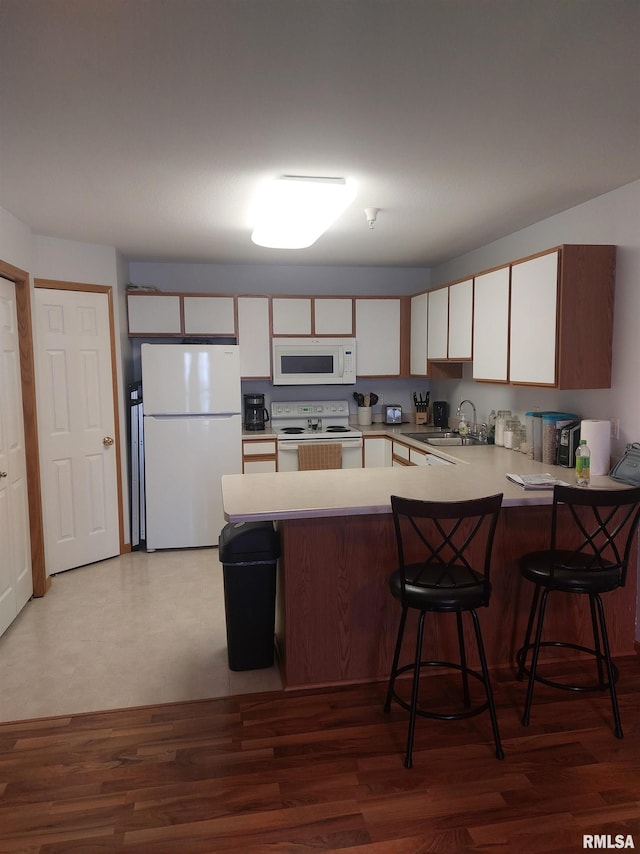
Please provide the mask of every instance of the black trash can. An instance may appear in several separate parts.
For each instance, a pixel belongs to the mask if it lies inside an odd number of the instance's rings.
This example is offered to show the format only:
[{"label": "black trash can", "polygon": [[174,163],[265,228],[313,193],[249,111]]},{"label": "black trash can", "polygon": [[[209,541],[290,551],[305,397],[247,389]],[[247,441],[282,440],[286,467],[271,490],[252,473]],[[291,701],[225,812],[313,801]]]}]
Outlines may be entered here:
[{"label": "black trash can", "polygon": [[219,536],[219,558],[223,565],[226,627],[229,669],[236,671],[242,671],[272,667],[274,659],[275,600],[276,586],[276,568],[280,550],[279,535],[271,522],[228,523]]}]

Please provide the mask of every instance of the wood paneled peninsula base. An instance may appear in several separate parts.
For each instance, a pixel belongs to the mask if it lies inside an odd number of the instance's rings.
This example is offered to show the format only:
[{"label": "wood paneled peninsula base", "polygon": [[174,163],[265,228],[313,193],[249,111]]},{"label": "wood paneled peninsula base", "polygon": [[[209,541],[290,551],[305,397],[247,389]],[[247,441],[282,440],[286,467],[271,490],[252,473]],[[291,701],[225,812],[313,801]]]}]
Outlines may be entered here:
[{"label": "wood paneled peninsula base", "polygon": [[[549,493],[526,493],[505,481],[505,471],[535,472],[549,469],[502,448],[456,449],[458,465],[450,466],[237,475],[223,477],[225,512],[230,521],[276,520],[281,536],[282,553],[278,568],[276,638],[285,689],[376,681],[388,678],[400,612],[388,589],[387,579],[397,562],[389,495],[453,500],[500,492],[505,493],[494,546],[491,604],[479,612],[488,660],[492,667],[513,665],[517,649],[522,644],[532,592],[518,571],[518,558],[525,552],[548,546],[551,511]],[[587,597],[550,596],[545,630],[550,638],[590,645],[591,627]],[[634,653],[637,572],[630,570],[627,587],[604,597],[613,656]],[[437,614],[425,624],[425,644],[435,644],[440,660],[458,660],[454,617]],[[470,624],[468,651],[471,667],[478,665]],[[607,478],[600,478],[597,486],[617,486]],[[566,469],[557,469],[557,475],[567,477]],[[415,614],[409,628],[415,634]],[[404,645],[410,655],[411,640]]]}]

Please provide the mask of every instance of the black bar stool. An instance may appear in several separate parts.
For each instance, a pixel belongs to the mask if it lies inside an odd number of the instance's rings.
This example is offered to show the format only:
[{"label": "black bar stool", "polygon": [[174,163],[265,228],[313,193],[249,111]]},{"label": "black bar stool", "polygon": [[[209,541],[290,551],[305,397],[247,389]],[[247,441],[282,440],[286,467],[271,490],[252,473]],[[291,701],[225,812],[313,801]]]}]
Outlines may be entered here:
[{"label": "black bar stool", "polygon": [[[522,680],[525,672],[529,677],[522,722],[526,727],[529,723],[535,681],[569,691],[589,691],[609,689],[614,720],[616,737],[622,738],[623,734],[615,687],[618,672],[611,658],[605,616],[601,595],[625,586],[631,546],[640,518],[640,488],[608,490],[557,485],[554,489],[550,549],[524,555],[519,562],[522,576],[535,585],[532,602],[523,645],[516,655],[518,667],[517,679]],[[552,591],[588,595],[594,642],[593,648],[566,641],[542,640],[544,619],[548,596]],[[542,647],[568,648],[594,656],[597,669],[597,682],[590,684],[571,684],[542,676],[538,671],[539,652]],[[570,548],[562,547],[561,540],[568,536]],[[532,649],[531,665],[527,667],[527,656]],[[535,639],[530,642],[535,621]],[[606,666],[606,679],[602,665]]]},{"label": "black bar stool", "polygon": [[[423,501],[392,496],[391,501],[398,550],[399,568],[390,575],[389,584],[392,594],[401,604],[402,610],[384,710],[389,713],[392,699],[410,713],[405,761],[405,768],[411,768],[416,716],[445,720],[463,719],[489,710],[494,735],[496,758],[503,759],[503,754],[481,631],[476,609],[489,605],[491,587],[489,579],[492,547],[503,494],[472,500],[449,502]],[[418,706],[420,669],[435,666],[461,671],[464,710],[449,714],[432,712]],[[460,663],[422,659],[425,614],[429,613],[456,613]],[[409,608],[420,612],[414,661],[402,667],[398,667]],[[482,673],[468,668],[463,633],[462,615],[465,611],[471,613]],[[412,672],[413,679],[410,704],[398,696],[395,687],[396,677],[406,672]],[[487,701],[471,707],[469,688],[469,676],[481,681]]]}]

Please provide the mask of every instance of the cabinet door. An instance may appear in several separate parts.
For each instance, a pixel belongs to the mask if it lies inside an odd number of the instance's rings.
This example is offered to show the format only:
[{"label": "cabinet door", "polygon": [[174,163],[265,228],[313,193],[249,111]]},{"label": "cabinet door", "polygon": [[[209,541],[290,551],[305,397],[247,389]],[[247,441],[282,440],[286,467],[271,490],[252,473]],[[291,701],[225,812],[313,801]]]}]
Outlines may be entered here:
[{"label": "cabinet door", "polygon": [[472,359],[473,289],[473,279],[464,281],[449,286],[449,315],[448,338],[448,359],[453,360]]},{"label": "cabinet door", "polygon": [[311,323],[311,298],[274,298],[272,302],[273,324],[273,335],[298,335],[302,336],[311,335],[312,330]]},{"label": "cabinet door", "polygon": [[242,458],[243,473],[250,473],[273,472],[277,471],[277,448],[275,439],[267,439],[265,440],[243,440],[242,446],[243,460]]},{"label": "cabinet door", "polygon": [[[554,385],[556,381],[556,345],[558,278],[558,251],[514,264],[511,273],[511,302],[509,380],[515,383],[529,383]],[[579,324],[579,315],[575,319]]]},{"label": "cabinet door", "polygon": [[415,465],[428,465],[428,459],[430,455],[428,453],[421,451],[417,449],[411,448],[409,458],[411,463]]},{"label": "cabinet door", "polygon": [[357,376],[400,376],[400,328],[401,306],[400,299],[372,299],[356,299]]},{"label": "cabinet door", "polygon": [[410,355],[410,373],[414,375],[427,376],[427,329],[428,307],[428,293],[412,296],[411,303]]},{"label": "cabinet door", "polygon": [[448,299],[449,289],[445,287],[429,292],[428,320],[427,329],[427,359],[447,359],[447,344],[449,315]]},{"label": "cabinet door", "polygon": [[509,283],[509,267],[504,267],[475,277],[474,284],[473,359],[473,378],[478,379],[507,382],[508,376]]},{"label": "cabinet door", "polygon": [[363,436],[364,460],[364,468],[379,467],[384,467],[390,464],[390,449],[391,443],[385,436]]},{"label": "cabinet door", "polygon": [[271,378],[270,324],[269,311],[269,297],[238,297],[237,301],[238,323],[238,337],[240,360],[240,372],[242,378]]},{"label": "cabinet door", "polygon": [[204,296],[187,297],[183,297],[184,329],[185,334],[204,335],[236,336],[235,322],[235,305],[233,297]]},{"label": "cabinet door", "polygon": [[315,298],[313,302],[314,312],[314,334],[321,335],[344,336],[349,337],[353,336],[353,300],[349,298]]},{"label": "cabinet door", "polygon": [[392,466],[406,466],[411,465],[410,458],[410,452],[411,450],[409,446],[394,440],[392,443]]},{"label": "cabinet door", "polygon": [[180,297],[176,295],[165,295],[153,294],[135,295],[129,294],[127,298],[129,335],[182,334],[180,303]]}]

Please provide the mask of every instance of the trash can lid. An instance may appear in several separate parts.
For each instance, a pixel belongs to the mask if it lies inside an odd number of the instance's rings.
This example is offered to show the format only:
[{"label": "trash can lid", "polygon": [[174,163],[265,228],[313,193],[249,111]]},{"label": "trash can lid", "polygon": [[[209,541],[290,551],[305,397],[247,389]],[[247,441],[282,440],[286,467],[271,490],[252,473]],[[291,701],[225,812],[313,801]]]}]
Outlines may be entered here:
[{"label": "trash can lid", "polygon": [[270,521],[262,521],[258,522],[239,522],[226,524],[219,537],[219,560],[224,563],[245,563],[255,561],[276,560],[280,554],[280,541],[279,534]]}]

